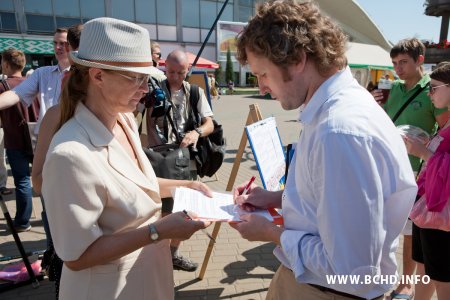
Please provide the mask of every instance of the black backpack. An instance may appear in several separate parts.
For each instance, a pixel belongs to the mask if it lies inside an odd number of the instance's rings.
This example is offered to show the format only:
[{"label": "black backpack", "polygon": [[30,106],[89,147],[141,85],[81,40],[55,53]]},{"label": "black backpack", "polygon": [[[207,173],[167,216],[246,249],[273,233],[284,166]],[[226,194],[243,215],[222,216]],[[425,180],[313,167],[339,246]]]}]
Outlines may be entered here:
[{"label": "black backpack", "polygon": [[[201,177],[207,176],[210,177],[214,175],[222,165],[226,150],[226,141],[223,136],[223,132],[222,125],[218,124],[216,120],[213,119],[214,129],[212,133],[205,137],[200,137],[198,141],[195,149],[191,149],[191,159],[195,159],[197,170],[197,174]],[[199,86],[192,84],[190,90],[190,97],[189,99],[191,107],[190,121],[187,125],[191,130],[197,127],[201,126],[201,119],[197,107],[198,102],[200,99]]]}]

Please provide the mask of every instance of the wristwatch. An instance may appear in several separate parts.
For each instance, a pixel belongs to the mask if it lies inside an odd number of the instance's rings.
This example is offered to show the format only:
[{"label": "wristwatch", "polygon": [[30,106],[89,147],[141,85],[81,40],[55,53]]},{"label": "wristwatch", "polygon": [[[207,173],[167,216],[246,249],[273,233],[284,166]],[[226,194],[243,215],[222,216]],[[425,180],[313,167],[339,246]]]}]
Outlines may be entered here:
[{"label": "wristwatch", "polygon": [[199,127],[193,129],[199,134],[199,137],[201,137],[203,132],[203,130]]},{"label": "wristwatch", "polygon": [[153,224],[149,224],[148,227],[150,234],[150,239],[153,241],[157,241],[159,239],[159,235],[154,224],[152,223]]}]

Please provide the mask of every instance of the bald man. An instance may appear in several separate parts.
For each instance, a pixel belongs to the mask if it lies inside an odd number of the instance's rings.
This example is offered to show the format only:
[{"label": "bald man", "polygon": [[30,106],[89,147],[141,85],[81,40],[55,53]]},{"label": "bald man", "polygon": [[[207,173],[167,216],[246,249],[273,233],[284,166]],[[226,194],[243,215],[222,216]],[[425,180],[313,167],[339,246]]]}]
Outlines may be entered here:
[{"label": "bald man", "polygon": [[[203,90],[199,87],[200,97],[197,108],[201,118],[201,126],[189,131],[186,130],[190,106],[189,101],[191,85],[185,80],[189,67],[189,62],[186,53],[180,50],[176,50],[168,54],[166,61],[166,74],[167,80],[161,82],[161,86],[169,96],[173,107],[171,111],[174,122],[178,128],[178,132],[183,136],[181,147],[187,147],[191,145],[195,145],[200,137],[208,136],[214,130],[212,119],[213,114]],[[165,142],[172,143],[177,139],[169,127],[168,140]],[[158,128],[164,128],[160,126]]]},{"label": "bald man", "polygon": [[[173,108],[169,112],[176,128],[182,139],[179,147],[184,147],[195,146],[199,138],[207,136],[212,133],[214,126],[212,120],[213,113],[205,95],[203,89],[199,88],[199,100],[197,104],[197,110],[201,119],[201,125],[197,127],[192,126],[191,114],[192,110],[189,99],[191,92],[191,85],[185,80],[189,67],[189,62],[185,52],[180,50],[176,50],[168,54],[166,61],[166,80],[159,82],[160,87],[164,90]],[[166,126],[164,126],[164,116],[156,118],[147,117],[148,142],[148,146],[152,147],[161,144],[178,142],[172,130],[170,123],[166,121]],[[181,241],[172,240],[171,245],[171,249],[174,269],[182,270],[191,272],[197,270],[198,264],[178,254],[178,248]],[[171,214],[173,207],[173,198],[164,198],[162,208],[163,215]],[[197,180],[197,174],[195,161],[191,160],[190,164],[191,174],[190,179]],[[151,112],[146,115],[150,116]]]}]

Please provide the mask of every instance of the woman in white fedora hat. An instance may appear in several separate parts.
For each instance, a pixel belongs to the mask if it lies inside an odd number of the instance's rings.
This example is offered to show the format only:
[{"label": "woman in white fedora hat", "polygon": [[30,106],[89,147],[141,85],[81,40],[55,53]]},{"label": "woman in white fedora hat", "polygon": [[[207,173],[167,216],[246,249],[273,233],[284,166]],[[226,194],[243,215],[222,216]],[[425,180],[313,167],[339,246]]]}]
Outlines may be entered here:
[{"label": "woman in white fedora hat", "polygon": [[182,212],[160,219],[161,197],[170,197],[170,189],[176,186],[186,186],[211,194],[207,186],[199,182],[169,180],[156,178],[153,170],[141,148],[136,124],[131,113],[148,88],[147,83],[152,64],[148,32],[144,28],[128,22],[109,18],[97,18],[86,23],[81,36],[79,51],[70,53],[74,62],[70,77],[64,87],[61,98],[61,115],[60,128],[51,142],[44,167],[42,192],[44,196],[51,231],[56,251],[64,262],[60,292],[61,299],[174,299],[172,262],[169,247],[169,239],[187,239],[196,231],[207,226],[204,222],[188,220]]}]

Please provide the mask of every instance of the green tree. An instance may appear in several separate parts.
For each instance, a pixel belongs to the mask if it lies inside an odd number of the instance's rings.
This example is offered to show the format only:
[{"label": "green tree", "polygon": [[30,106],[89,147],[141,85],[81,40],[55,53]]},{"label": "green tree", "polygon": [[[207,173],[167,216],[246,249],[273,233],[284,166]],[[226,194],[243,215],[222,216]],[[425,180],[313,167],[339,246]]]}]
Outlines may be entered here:
[{"label": "green tree", "polygon": [[227,55],[226,64],[225,77],[227,84],[230,80],[234,82],[234,77],[233,64],[231,58],[231,52],[229,47],[228,46]]},{"label": "green tree", "polygon": [[215,78],[218,85],[221,85],[223,82],[223,74],[222,76],[223,72],[222,67],[220,62],[217,62],[217,63],[219,66],[219,68],[215,69]]}]

